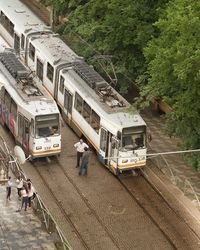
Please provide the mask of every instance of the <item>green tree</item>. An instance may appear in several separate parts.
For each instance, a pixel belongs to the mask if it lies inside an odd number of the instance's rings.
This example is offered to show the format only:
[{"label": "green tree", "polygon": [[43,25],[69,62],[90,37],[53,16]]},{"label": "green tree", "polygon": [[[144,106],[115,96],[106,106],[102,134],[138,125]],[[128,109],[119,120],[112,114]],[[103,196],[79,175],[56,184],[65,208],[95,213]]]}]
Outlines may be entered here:
[{"label": "green tree", "polygon": [[[170,134],[177,135],[183,139],[184,145],[187,148],[200,148],[200,118],[199,120],[200,111],[200,35],[199,31],[200,27],[200,20],[199,16],[200,12],[200,2],[196,1],[182,0],[175,0],[170,2],[162,17],[154,25],[159,29],[160,33],[158,37],[151,40],[145,50],[145,55],[148,62],[148,69],[147,73],[149,76],[148,83],[143,89],[142,94],[149,101],[155,96],[160,96],[170,104],[173,110],[168,116],[168,130]],[[200,168],[200,157],[196,156],[192,159],[195,167]]]},{"label": "green tree", "polygon": [[53,11],[57,14],[55,15],[65,15],[67,13],[69,4],[69,1],[61,0],[40,0],[40,2],[46,6],[50,6],[55,10]]},{"label": "green tree", "polygon": [[[130,83],[124,78],[124,74],[131,79],[135,79],[146,70],[146,63],[143,53],[143,49],[151,38],[156,32],[155,28],[152,24],[157,20],[158,16],[157,11],[160,7],[164,6],[167,1],[155,1],[143,0],[139,1],[135,0],[92,0],[88,1],[80,1],[76,6],[75,1],[69,1],[69,6],[73,6],[73,10],[68,17],[69,21],[66,27],[65,32],[69,37],[69,33],[74,38],[74,34],[78,34],[85,42],[84,47],[75,39],[73,41],[76,46],[77,51],[90,60],[93,65],[95,60],[91,60],[96,53],[103,55],[111,55],[119,80],[121,80],[121,89],[126,89]],[[111,66],[107,69],[111,71]],[[90,44],[87,48],[86,44]]]}]

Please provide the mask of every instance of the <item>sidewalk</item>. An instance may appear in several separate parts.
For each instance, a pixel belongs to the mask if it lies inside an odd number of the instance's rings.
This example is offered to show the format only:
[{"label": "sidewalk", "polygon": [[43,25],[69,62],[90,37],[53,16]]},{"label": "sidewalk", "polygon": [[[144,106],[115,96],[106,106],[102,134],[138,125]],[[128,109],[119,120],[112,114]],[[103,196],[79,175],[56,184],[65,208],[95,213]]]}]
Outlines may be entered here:
[{"label": "sidewalk", "polygon": [[[11,201],[6,201],[6,185],[0,185],[0,246],[0,250],[54,250],[56,249],[53,243],[53,240],[50,239],[50,235],[42,229],[40,220],[33,214],[32,208],[28,208],[25,213],[24,209],[20,212],[16,212],[21,205],[21,201],[18,200],[17,192],[16,187],[12,187]],[[12,182],[15,186],[15,179],[12,175]]]},{"label": "sidewalk", "polygon": [[[158,167],[170,178],[172,182],[182,190],[187,197],[195,203],[195,205],[198,205],[197,196],[200,201],[200,173],[183,161],[182,154],[173,154],[169,155],[165,155],[156,157],[154,159],[159,166]],[[151,133],[152,137],[152,141],[150,142],[149,153],[157,152],[158,153],[162,152],[177,151],[182,150],[178,147],[176,138],[170,138],[164,134],[164,129],[165,123],[164,119],[157,114],[152,112],[146,112],[143,116],[146,123]]]}]

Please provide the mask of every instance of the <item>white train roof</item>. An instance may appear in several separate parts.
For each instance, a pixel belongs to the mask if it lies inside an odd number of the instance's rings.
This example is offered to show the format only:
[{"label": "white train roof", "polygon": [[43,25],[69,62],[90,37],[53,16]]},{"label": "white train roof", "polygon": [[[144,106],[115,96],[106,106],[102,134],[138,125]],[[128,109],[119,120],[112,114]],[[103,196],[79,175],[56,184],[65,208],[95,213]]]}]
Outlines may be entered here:
[{"label": "white train roof", "polygon": [[49,27],[45,25],[43,21],[36,16],[28,7],[19,0],[0,0],[0,8],[3,13],[13,22],[16,31],[21,33],[28,32],[31,30],[40,31],[48,30],[50,28]]},{"label": "white train roof", "polygon": [[39,53],[39,55],[41,50],[41,53],[42,59],[46,56],[47,60],[55,65],[62,63],[71,63],[78,60],[82,60],[82,57],[80,57],[64,42],[61,39],[57,34],[43,34],[42,36],[36,35],[35,35],[31,38],[31,42],[36,49]]},{"label": "white train roof", "polygon": [[[104,78],[99,78],[99,87],[95,90],[88,85],[84,79],[77,74],[73,67],[67,70],[63,70],[63,76],[65,75],[71,82],[75,87],[77,92],[81,93],[81,95],[91,107],[93,109],[96,111],[104,122],[109,121],[112,130],[117,127],[119,129],[127,127],[138,126],[145,126],[146,124],[140,115],[137,111],[129,111],[130,104],[117,92],[106,82],[100,82],[100,80]],[[102,89],[105,95],[104,98],[100,93]],[[96,72],[95,70],[96,74],[99,74]],[[106,85],[103,84],[106,83]],[[108,127],[108,123],[107,124]]]},{"label": "white train roof", "polygon": [[7,91],[16,103],[20,106],[25,110],[30,113],[34,116],[38,115],[55,113],[59,113],[57,106],[55,102],[50,95],[44,88],[44,87],[40,85],[36,85],[36,84],[30,76],[30,70],[25,67],[17,58],[16,55],[11,52],[0,52],[0,81],[4,86]]}]

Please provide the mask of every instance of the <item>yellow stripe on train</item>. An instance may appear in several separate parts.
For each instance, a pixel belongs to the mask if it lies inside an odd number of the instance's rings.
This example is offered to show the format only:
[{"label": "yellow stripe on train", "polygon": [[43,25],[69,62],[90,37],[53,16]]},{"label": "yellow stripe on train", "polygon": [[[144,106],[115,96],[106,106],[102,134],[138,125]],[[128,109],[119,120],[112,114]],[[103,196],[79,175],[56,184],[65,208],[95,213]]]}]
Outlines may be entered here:
[{"label": "yellow stripe on train", "polygon": [[118,168],[122,168],[133,167],[138,167],[136,166],[141,167],[143,166],[147,163],[145,162],[137,162],[139,163],[134,163],[136,164],[132,163],[123,165],[118,165]]},{"label": "yellow stripe on train", "polygon": [[53,153],[51,152],[56,153],[61,153],[61,150],[50,150],[46,151],[34,152],[32,152],[32,155],[44,154]]}]

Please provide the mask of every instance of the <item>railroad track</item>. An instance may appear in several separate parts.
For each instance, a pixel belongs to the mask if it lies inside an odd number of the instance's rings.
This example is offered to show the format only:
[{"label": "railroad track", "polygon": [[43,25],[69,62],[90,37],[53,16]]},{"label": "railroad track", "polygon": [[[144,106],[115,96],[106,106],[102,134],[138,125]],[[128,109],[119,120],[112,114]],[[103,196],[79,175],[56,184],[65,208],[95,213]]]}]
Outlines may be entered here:
[{"label": "railroad track", "polygon": [[[58,160],[54,159],[48,163],[40,160],[33,165],[29,163],[24,169],[27,175],[32,179],[33,183],[42,183],[45,188],[45,192],[50,194],[45,203],[48,207],[54,203],[59,211],[60,218],[56,217],[58,225],[63,229],[63,225],[70,224],[64,228],[65,233],[72,231],[76,235],[75,240],[80,241],[80,247],[73,249],[146,249],[156,243],[151,249],[199,249],[199,238],[177,214],[163,198],[159,192],[142,176],[136,177],[124,177],[116,178],[99,163],[94,155],[91,156],[88,177],[79,177],[75,166],[76,156],[72,145],[77,139],[71,131],[65,125],[62,130],[65,135],[63,138],[63,149],[65,153]],[[134,244],[139,238],[140,243],[137,247]],[[36,188],[40,194],[40,188],[41,184]],[[48,199],[52,201],[48,205]],[[68,240],[68,234],[63,234],[65,235]],[[97,232],[94,228],[98,228]]]},{"label": "railroad track", "polygon": [[[158,228],[160,232],[166,239],[170,245],[172,249],[183,249],[183,243],[186,248],[184,249],[190,249],[190,244],[194,243],[196,238],[196,244],[199,240],[198,236],[189,228],[187,223],[181,220],[178,214],[173,209],[166,201],[162,195],[149,181],[149,180],[142,175],[142,176],[134,178],[136,177],[126,176],[127,177],[121,176],[116,178],[113,176],[128,194],[131,198],[142,210],[154,225]],[[81,198],[86,207],[90,211],[90,215],[94,216],[112,242],[116,249],[121,249],[118,239],[115,238],[113,234],[99,215],[96,210],[98,210],[91,203],[74,180],[67,171],[65,167],[57,160],[53,159],[51,163],[51,167],[48,166],[48,170],[44,170],[43,166],[41,167],[36,167],[37,171],[39,175],[47,186],[51,193],[55,198],[56,201],[63,212],[64,217],[67,219],[74,229],[77,235],[81,240],[83,244],[86,249],[92,249],[91,247],[82,235],[77,226],[73,224],[73,222],[66,211],[64,205],[60,202],[55,194],[53,189],[50,185],[46,180],[47,179],[46,175],[51,169],[56,167],[56,171],[59,171],[61,175],[65,177],[67,180],[73,187]],[[176,227],[180,228],[184,226],[185,236],[186,237],[182,237],[182,234],[178,232]],[[192,239],[193,243],[188,239],[190,238]],[[69,155],[71,158],[76,156]],[[173,226],[173,221],[176,222]]]},{"label": "railroad track", "polygon": [[[89,177],[79,177],[75,168],[76,155],[73,149],[70,151],[68,146],[68,152],[63,155],[57,160],[55,159],[48,163],[40,161],[34,163],[34,166],[29,163],[25,167],[26,174],[32,179],[33,183],[43,183],[48,194],[49,192],[52,198],[49,204],[56,203],[56,207],[60,210],[58,213],[62,224],[61,227],[65,231],[64,235],[68,238],[67,232],[71,230],[76,235],[75,240],[80,241],[80,249],[148,249],[147,245],[151,246],[154,240],[161,244],[156,249],[193,249],[198,249],[197,247],[199,240],[198,236],[188,228],[188,226],[171,208],[163,199],[160,193],[157,192],[143,176],[135,177],[120,177],[120,180],[116,178],[108,171],[100,165],[95,156],[91,157],[89,172]],[[101,241],[99,235],[95,238],[90,227],[94,224],[94,228],[99,227],[101,231],[100,236],[103,230],[106,235],[106,241]],[[144,233],[147,244],[145,248],[142,238],[142,232]],[[100,244],[93,246],[91,242],[99,239]],[[134,242],[140,239],[141,245],[134,247]],[[110,203],[114,209],[119,202],[119,206],[115,209],[109,210]],[[123,205],[127,211],[123,213],[123,209],[118,208]],[[110,200],[114,195],[118,195],[115,200]],[[62,143],[66,146],[65,136]],[[140,221],[138,222],[134,215],[136,214]],[[67,222],[70,226],[63,228]],[[106,194],[100,197],[100,193],[105,193]],[[97,198],[93,201],[94,193]],[[87,193],[90,188],[93,192]],[[36,188],[40,194],[39,187]],[[150,237],[147,238],[147,231]],[[74,141],[69,141],[70,145]],[[77,214],[80,210],[84,211]],[[56,223],[60,224],[59,219]],[[152,231],[154,231],[153,236],[152,240]],[[102,207],[98,208],[100,203]],[[107,223],[110,219],[110,225]],[[134,230],[130,232],[125,230]],[[42,193],[45,192],[43,187]],[[76,208],[77,204],[81,205]],[[104,214],[107,216],[103,219]],[[133,240],[128,237],[132,236]],[[93,184],[98,182],[98,185]],[[100,187],[97,191],[97,186]],[[46,199],[48,208],[48,202]]]},{"label": "railroad track", "polygon": [[[39,176],[42,180],[44,182],[55,201],[58,207],[59,207],[63,214],[63,218],[67,220],[73,229],[77,236],[81,241],[85,249],[92,249],[86,241],[79,231],[77,227],[70,217],[71,216],[67,213],[65,208],[61,200],[57,198],[57,196],[54,191],[50,184],[46,180],[46,176],[44,176],[44,170],[36,165],[40,165],[40,162],[36,162],[38,163],[34,163],[35,170],[36,170]],[[95,218],[101,226],[115,246],[115,249],[120,249],[115,239],[111,234],[106,226],[93,208],[87,199],[79,189],[76,184],[73,180],[67,173],[57,159],[58,158],[52,158],[51,163],[53,163],[53,167],[59,167],[59,168],[62,173],[71,184],[74,188],[85,204],[90,212]]]},{"label": "railroad track", "polygon": [[[155,224],[158,229],[159,227],[160,232],[163,234],[174,249],[178,249],[177,248],[174,243],[169,236],[164,230],[160,224],[159,226],[159,224],[151,214],[148,210],[143,202],[142,203],[138,197],[130,190],[126,184],[127,179],[123,179],[123,177],[118,177],[118,180],[120,183],[126,190],[133,199],[143,211],[147,214],[151,221]],[[147,182],[147,179],[142,175],[141,174],[141,178],[144,178]],[[150,183],[148,180],[148,182],[152,188],[153,187]],[[134,181],[133,178],[131,178],[132,180],[130,181]],[[130,178],[129,176],[128,178]]]},{"label": "railroad track", "polygon": [[[58,206],[61,211],[63,215],[63,219],[65,219],[70,225],[80,240],[82,244],[85,248],[85,249],[89,249],[88,245],[87,244],[81,235],[72,221],[70,217],[65,210],[65,208],[64,208],[62,203],[57,197],[54,193],[50,186],[43,175],[42,174],[38,168],[35,168],[36,171],[38,175],[42,180],[45,185],[48,189],[48,190],[52,197],[55,201],[56,205]],[[34,166],[36,166],[35,163]]]},{"label": "railroad track", "polygon": [[[148,216],[170,243],[174,249],[183,249],[181,245],[185,245],[185,249],[194,249],[190,246],[198,245],[200,241],[199,235],[193,230],[190,226],[174,209],[166,200],[162,193],[151,183],[146,175],[142,174],[139,178],[134,180],[130,177],[117,177],[120,183],[126,190],[129,194],[141,208]],[[185,232],[185,237],[182,236],[176,228],[184,228]],[[190,236],[193,240],[189,240]],[[180,241],[176,240],[180,238]],[[195,239],[196,243],[194,244]],[[159,216],[161,219],[160,221]],[[171,228],[168,227],[171,226]]]}]

